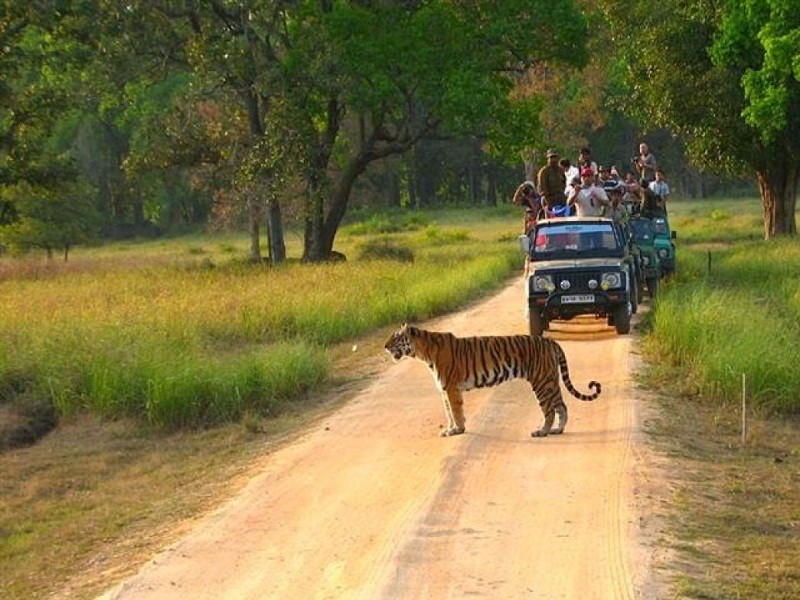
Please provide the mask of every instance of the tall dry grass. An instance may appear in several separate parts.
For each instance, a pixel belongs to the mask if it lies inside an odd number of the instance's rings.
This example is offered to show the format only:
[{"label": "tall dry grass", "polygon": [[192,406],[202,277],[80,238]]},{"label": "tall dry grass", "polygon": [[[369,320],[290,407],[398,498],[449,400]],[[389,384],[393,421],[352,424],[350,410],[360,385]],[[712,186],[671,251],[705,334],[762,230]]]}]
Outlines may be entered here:
[{"label": "tall dry grass", "polygon": [[[293,262],[277,268],[248,265],[242,258],[248,242],[242,239],[204,237],[115,246],[89,251],[77,263],[36,268],[4,258],[0,294],[0,402],[49,401],[64,415],[88,409],[106,417],[133,416],[163,428],[191,427],[239,419],[247,413],[269,414],[280,410],[281,404],[318,386],[328,374],[327,347],[388,323],[425,318],[453,308],[506,279],[520,261],[508,215],[483,217],[474,234],[458,224],[448,212],[431,219],[411,220],[396,233],[370,232],[370,225],[342,230],[342,245],[353,258],[365,240],[380,237],[413,255],[412,262],[378,258],[312,265]],[[456,221],[466,218],[464,211],[454,216]]]}]

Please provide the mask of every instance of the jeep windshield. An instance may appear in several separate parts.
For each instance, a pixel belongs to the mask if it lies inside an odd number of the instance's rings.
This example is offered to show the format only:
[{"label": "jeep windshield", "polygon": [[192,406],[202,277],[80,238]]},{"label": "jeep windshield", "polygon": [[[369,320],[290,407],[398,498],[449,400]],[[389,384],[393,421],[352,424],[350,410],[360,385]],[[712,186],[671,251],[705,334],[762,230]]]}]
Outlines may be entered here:
[{"label": "jeep windshield", "polygon": [[634,240],[638,242],[652,242],[654,238],[654,229],[652,221],[648,219],[632,219],[630,222],[630,227]]},{"label": "jeep windshield", "polygon": [[621,256],[624,252],[624,247],[618,230],[610,220],[588,221],[575,221],[568,219],[557,221],[550,221],[540,222],[532,234],[531,257],[535,261],[580,257],[598,257]]},{"label": "jeep windshield", "polygon": [[665,235],[669,235],[668,227],[667,223],[665,219],[661,217],[655,217],[653,221],[655,232],[656,234]]}]

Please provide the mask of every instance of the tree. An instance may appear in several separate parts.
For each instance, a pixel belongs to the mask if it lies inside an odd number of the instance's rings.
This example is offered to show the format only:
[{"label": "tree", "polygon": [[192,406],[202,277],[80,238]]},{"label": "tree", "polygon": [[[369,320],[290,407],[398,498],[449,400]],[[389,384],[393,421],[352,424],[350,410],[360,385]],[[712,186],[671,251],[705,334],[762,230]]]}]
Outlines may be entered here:
[{"label": "tree", "polygon": [[32,248],[40,248],[46,251],[48,258],[52,258],[53,252],[57,249],[63,250],[63,260],[67,262],[71,246],[91,240],[97,234],[98,215],[92,199],[89,186],[73,183],[61,186],[57,191],[23,182],[14,186],[8,186],[3,189],[3,197],[14,195],[13,201],[19,214],[13,222],[0,226],[0,241],[14,251],[25,252]]},{"label": "tree", "polygon": [[627,66],[631,93],[625,105],[630,112],[653,127],[664,127],[685,140],[689,158],[700,167],[733,176],[752,172],[758,181],[764,213],[765,238],[796,235],[795,208],[800,166],[800,8],[798,0],[730,0],[721,3],[708,0],[685,2],[670,0],[658,3],[609,0],[602,4],[615,18],[616,36],[627,36],[625,44],[618,44],[617,50]]},{"label": "tree", "polygon": [[535,137],[541,103],[515,97],[511,92],[519,75],[532,65],[547,61],[557,64],[579,64],[586,59],[582,48],[587,24],[570,0],[489,2],[443,1],[420,3],[322,3],[322,12],[307,14],[298,31],[305,60],[295,59],[292,64],[319,64],[318,77],[303,80],[292,88],[301,92],[313,141],[309,158],[308,214],[304,259],[321,261],[329,255],[355,181],[371,163],[407,151],[424,138],[476,136],[500,155],[515,155]]}]

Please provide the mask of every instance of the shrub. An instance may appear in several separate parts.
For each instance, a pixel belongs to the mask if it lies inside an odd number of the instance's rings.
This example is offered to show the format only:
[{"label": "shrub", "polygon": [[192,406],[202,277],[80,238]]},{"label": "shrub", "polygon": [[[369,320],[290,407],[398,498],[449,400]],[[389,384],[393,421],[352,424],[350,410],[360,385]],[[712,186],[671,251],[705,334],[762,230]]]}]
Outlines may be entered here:
[{"label": "shrub", "polygon": [[387,237],[369,239],[362,243],[358,244],[356,248],[358,260],[389,260],[409,263],[414,261],[414,253],[409,247],[401,245]]}]

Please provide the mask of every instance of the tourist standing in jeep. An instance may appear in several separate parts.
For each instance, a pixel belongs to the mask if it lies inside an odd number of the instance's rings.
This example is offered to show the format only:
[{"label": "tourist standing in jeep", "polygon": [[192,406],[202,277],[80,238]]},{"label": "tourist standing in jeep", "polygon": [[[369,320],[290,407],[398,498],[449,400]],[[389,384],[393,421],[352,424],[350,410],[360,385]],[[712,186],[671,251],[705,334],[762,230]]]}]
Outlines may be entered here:
[{"label": "tourist standing in jeep", "polygon": [[656,158],[650,151],[649,146],[645,143],[641,143],[639,146],[639,155],[633,158],[632,162],[639,174],[641,179],[646,180],[646,185],[655,180],[655,173],[658,166]]},{"label": "tourist standing in jeep", "polygon": [[559,153],[553,149],[547,150],[547,164],[540,169],[537,174],[537,187],[542,200],[542,206],[547,210],[565,204],[565,199],[564,191],[566,186],[566,176],[564,170],[559,163]]},{"label": "tourist standing in jeep", "polygon": [[608,198],[602,187],[595,185],[595,175],[592,169],[584,166],[581,170],[581,185],[574,187],[567,199],[567,205],[576,207],[578,217],[590,217],[601,216],[603,207],[608,206],[609,202]]}]

